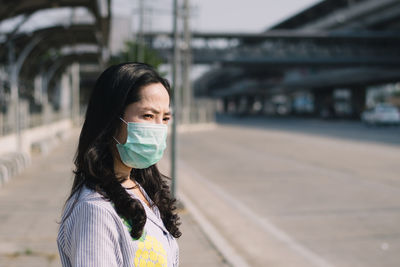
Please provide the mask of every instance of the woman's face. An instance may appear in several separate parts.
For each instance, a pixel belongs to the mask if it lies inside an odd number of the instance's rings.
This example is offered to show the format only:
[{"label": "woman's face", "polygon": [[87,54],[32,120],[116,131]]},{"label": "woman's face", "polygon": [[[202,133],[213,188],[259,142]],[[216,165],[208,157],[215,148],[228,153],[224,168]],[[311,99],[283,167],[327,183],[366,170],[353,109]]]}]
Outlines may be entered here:
[{"label": "woman's face", "polygon": [[[160,124],[168,124],[171,116],[169,105],[169,96],[167,91],[165,87],[160,83],[155,83],[143,87],[140,91],[140,101],[131,104],[127,106],[125,110],[123,119],[127,122],[149,123]],[[125,143],[127,137],[126,124],[122,122],[121,124],[121,128],[116,138],[118,139],[121,144]]]}]

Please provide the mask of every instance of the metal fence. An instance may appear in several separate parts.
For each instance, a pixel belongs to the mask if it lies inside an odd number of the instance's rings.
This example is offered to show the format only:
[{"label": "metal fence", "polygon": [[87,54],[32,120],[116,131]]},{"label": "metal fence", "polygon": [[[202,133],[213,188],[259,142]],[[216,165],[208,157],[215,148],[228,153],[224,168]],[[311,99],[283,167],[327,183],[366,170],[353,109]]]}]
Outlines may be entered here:
[{"label": "metal fence", "polygon": [[[24,101],[20,101],[19,108],[19,116],[20,128],[21,130],[25,129],[32,128],[51,123],[71,116],[70,112],[62,112],[56,111],[49,105],[44,107],[41,113],[29,113],[29,104]],[[12,108],[9,108],[7,113],[0,113],[0,136],[10,135],[16,131],[16,126],[17,120],[15,116]]]}]

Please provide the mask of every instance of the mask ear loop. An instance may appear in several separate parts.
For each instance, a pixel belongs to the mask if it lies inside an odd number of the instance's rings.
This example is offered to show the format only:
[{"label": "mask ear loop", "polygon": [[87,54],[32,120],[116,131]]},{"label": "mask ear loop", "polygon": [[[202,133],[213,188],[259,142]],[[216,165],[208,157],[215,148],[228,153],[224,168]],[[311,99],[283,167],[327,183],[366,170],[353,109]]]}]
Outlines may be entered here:
[{"label": "mask ear loop", "polygon": [[[125,124],[129,125],[128,124],[124,119],[120,117],[120,121],[121,119]],[[118,144],[122,144],[114,137],[113,138]]]}]

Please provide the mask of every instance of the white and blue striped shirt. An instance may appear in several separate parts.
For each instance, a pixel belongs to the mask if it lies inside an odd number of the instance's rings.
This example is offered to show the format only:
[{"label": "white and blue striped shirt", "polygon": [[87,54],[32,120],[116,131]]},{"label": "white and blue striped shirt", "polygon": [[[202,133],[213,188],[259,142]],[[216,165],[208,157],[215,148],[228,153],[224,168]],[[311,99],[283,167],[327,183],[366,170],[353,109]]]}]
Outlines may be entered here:
[{"label": "white and blue striped shirt", "polygon": [[[103,198],[99,193],[84,187],[75,205],[73,205],[77,196],[73,196],[67,203],[63,215],[62,222],[60,226],[57,241],[60,256],[63,267],[113,267],[152,266],[177,267],[179,263],[179,251],[177,243],[175,239],[166,229],[160,217],[160,213],[155,204],[152,209],[142,202],[146,212],[147,218],[142,237],[137,240],[133,240],[129,233],[128,227],[116,212],[112,204]],[[141,200],[129,191],[127,191],[132,197]],[[151,202],[146,193],[142,190],[146,198]],[[70,215],[65,219],[66,214]]]}]

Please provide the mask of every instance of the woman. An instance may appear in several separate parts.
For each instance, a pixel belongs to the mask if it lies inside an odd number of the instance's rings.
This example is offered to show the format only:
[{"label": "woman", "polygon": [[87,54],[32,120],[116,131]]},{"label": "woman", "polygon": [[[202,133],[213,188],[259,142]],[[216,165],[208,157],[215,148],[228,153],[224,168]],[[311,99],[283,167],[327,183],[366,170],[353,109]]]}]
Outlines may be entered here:
[{"label": "woman", "polygon": [[70,196],[65,206],[57,240],[62,266],[102,267],[125,266],[178,266],[178,248],[176,240],[180,235],[178,217],[175,213],[175,200],[171,199],[168,184],[155,165],[160,159],[166,146],[167,125],[171,116],[169,108],[169,83],[159,76],[150,65],[138,63],[127,63],[112,66],[105,70],[97,80],[88,105],[85,121],[80,135],[78,148],[75,160],[75,177]]}]

